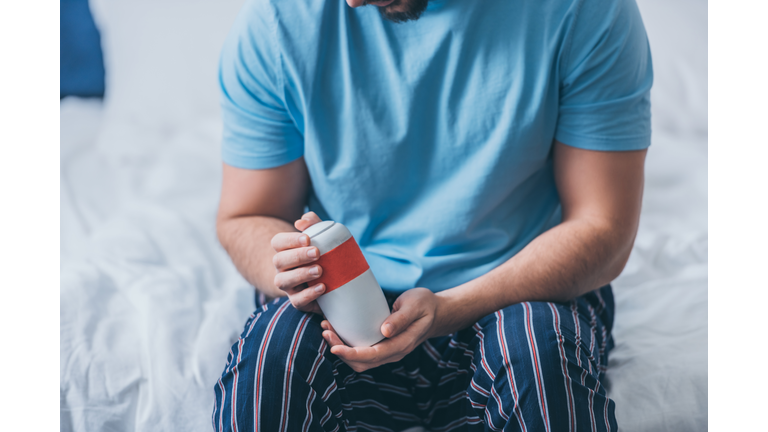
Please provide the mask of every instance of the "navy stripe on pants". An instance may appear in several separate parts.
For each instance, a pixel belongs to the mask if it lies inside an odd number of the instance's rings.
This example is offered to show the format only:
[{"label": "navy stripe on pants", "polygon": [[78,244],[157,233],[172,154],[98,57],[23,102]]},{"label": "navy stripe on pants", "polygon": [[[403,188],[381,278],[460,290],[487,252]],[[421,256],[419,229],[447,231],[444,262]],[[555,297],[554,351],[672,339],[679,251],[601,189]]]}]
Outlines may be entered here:
[{"label": "navy stripe on pants", "polygon": [[214,431],[400,431],[418,425],[434,432],[458,430],[529,431],[617,431],[614,402],[607,397],[601,381],[613,343],[610,335],[614,310],[611,287],[607,286],[566,303],[528,302],[514,305],[487,316],[474,325],[449,336],[430,339],[400,361],[357,373],[331,353],[322,336],[321,317],[297,311],[286,298],[277,299],[257,309],[247,321],[241,337],[231,348],[223,374],[214,387],[215,397],[212,421]]}]

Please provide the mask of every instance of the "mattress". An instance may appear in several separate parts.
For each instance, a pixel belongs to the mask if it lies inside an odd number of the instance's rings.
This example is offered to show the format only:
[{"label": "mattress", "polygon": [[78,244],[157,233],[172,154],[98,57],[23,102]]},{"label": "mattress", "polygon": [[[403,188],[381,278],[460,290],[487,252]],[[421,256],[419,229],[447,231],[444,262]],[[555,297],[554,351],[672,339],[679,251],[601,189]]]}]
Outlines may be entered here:
[{"label": "mattress", "polygon": [[[65,97],[61,103],[61,230],[60,407],[62,431],[166,431],[170,430],[205,431],[211,430],[212,386],[224,366],[227,353],[253,308],[253,291],[234,268],[216,239],[214,222],[220,184],[219,139],[222,127],[216,115],[169,130],[133,124],[128,134],[104,131],[114,121],[105,102]],[[649,33],[657,79],[653,95],[654,136],[647,160],[645,192],[639,232],[627,267],[614,284],[617,307],[614,335],[616,346],[611,353],[605,385],[616,406],[617,419],[622,431],[698,431],[707,430],[707,167],[706,70],[706,34],[706,1],[639,1]],[[691,20],[690,27],[680,26],[680,20]]]}]

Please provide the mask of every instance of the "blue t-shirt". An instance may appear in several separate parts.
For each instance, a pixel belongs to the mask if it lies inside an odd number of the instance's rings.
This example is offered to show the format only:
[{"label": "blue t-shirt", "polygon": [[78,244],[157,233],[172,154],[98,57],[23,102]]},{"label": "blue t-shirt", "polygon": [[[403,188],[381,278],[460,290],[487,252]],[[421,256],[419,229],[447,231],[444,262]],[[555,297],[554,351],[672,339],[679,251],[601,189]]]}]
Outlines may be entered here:
[{"label": "blue t-shirt", "polygon": [[644,149],[650,145],[650,90],[652,83],[652,65],[646,34],[635,0],[432,0],[420,20],[399,24],[384,20],[374,6],[351,9],[344,0],[247,0],[222,50],[220,73],[224,122],[223,161],[234,167],[264,170],[304,157],[313,185],[307,206],[319,216],[345,224],[355,236],[382,287],[396,292],[422,286],[439,292],[481,276],[509,259],[536,237],[561,221],[560,203],[553,176],[551,151],[554,140],[582,149],[612,151]]}]

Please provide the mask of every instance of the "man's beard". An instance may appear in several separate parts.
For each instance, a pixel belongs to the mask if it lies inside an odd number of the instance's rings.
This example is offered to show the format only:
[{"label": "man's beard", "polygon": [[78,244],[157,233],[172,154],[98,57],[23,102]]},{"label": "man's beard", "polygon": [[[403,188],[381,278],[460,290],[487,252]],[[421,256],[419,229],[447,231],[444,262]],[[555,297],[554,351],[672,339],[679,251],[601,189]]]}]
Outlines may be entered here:
[{"label": "man's beard", "polygon": [[396,23],[404,23],[402,22],[417,20],[427,8],[429,0],[396,0],[388,6],[382,8],[378,8],[382,16],[386,19]]}]

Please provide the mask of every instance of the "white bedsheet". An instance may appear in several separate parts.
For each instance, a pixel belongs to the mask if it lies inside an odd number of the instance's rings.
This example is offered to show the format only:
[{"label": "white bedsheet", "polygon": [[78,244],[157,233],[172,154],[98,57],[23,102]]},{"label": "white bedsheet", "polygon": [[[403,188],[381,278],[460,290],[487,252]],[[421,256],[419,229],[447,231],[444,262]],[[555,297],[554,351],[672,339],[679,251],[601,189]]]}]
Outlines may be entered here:
[{"label": "white bedsheet", "polygon": [[[136,130],[124,138],[96,139],[102,120],[102,103],[68,98],[61,102],[61,430],[66,431],[210,431],[213,384],[222,370],[229,348],[253,308],[253,291],[235,270],[215,238],[214,217],[220,180],[219,149],[220,123],[200,122],[162,133]],[[617,405],[617,419],[623,431],[701,431],[707,429],[707,193],[706,45],[686,32],[667,48],[654,42],[670,35],[662,32],[665,21],[694,16],[706,39],[706,3],[694,0],[642,0],[641,7],[654,51],[657,79],[654,96],[654,141],[648,156],[646,189],[640,229],[628,267],[614,284],[617,306],[614,334],[616,348],[611,352],[606,387]],[[678,60],[687,55],[698,55],[693,62]],[[703,59],[694,51],[704,49]]]},{"label": "white bedsheet", "polygon": [[61,207],[62,257],[61,298],[61,429],[84,431],[209,430],[213,384],[223,367],[229,347],[253,307],[253,293],[235,270],[215,239],[213,222],[219,184],[219,169],[216,125],[202,125],[186,134],[172,138],[159,150],[129,142],[99,147],[90,141],[99,122],[99,103],[65,99],[61,105],[62,128]]},{"label": "white bedsheet", "polygon": [[[208,430],[212,387],[224,363],[227,351],[253,307],[253,292],[236,272],[215,239],[213,220],[219,182],[215,126],[176,139],[177,145],[156,154],[131,154],[118,146],[104,149],[90,146],[88,128],[98,125],[99,104],[66,99],[62,104],[62,129],[62,171],[61,400],[62,430]],[[657,133],[648,162],[648,180],[640,232],[627,269],[615,283],[617,314],[614,335],[617,345],[611,354],[607,383],[611,397],[617,402],[617,417],[624,431],[706,431],[707,393],[707,275],[706,138],[690,139],[666,137]]]},{"label": "white bedsheet", "polygon": [[707,431],[707,182],[706,137],[695,139],[672,138],[657,133],[648,156],[646,190],[640,228],[630,260],[622,275],[613,283],[617,306],[614,331],[616,346],[610,355],[606,386],[617,405],[616,414],[621,429],[628,431]]}]

